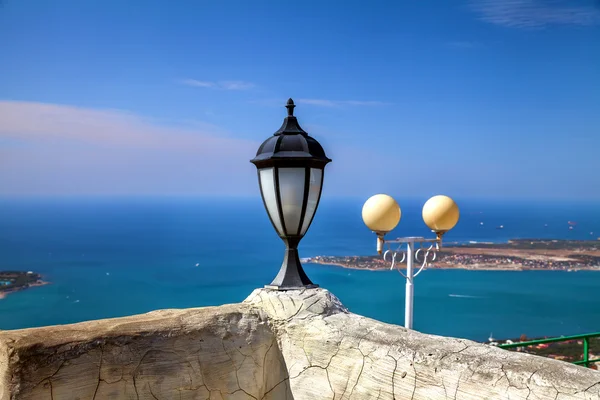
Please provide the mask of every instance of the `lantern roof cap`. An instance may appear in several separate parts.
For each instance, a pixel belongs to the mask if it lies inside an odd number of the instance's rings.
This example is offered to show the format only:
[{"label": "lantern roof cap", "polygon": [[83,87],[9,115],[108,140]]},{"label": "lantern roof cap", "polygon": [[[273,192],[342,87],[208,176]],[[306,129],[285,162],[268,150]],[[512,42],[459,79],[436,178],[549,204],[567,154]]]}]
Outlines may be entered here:
[{"label": "lantern roof cap", "polygon": [[295,135],[300,134],[306,136],[308,135],[300,126],[296,117],[293,115],[295,106],[293,99],[289,98],[287,101],[286,106],[288,114],[279,130],[274,133],[275,136],[282,135]]},{"label": "lantern roof cap", "polygon": [[258,167],[266,167],[271,165],[275,162],[281,162],[284,160],[293,160],[296,162],[304,161],[311,165],[306,166],[323,167],[331,161],[326,155],[324,150],[318,141],[310,136],[300,126],[297,119],[293,114],[295,105],[291,97],[286,104],[288,114],[285,118],[281,127],[270,137],[262,143],[257,152],[255,158],[250,161]]}]

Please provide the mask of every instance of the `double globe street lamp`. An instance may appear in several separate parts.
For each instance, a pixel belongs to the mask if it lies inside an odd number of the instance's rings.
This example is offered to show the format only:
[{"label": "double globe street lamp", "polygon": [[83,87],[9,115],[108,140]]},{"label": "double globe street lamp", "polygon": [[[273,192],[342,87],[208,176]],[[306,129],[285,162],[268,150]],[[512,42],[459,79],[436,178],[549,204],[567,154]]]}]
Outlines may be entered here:
[{"label": "double globe street lamp", "polygon": [[[385,240],[385,236],[397,226],[401,218],[401,210],[395,199],[385,194],[378,194],[369,198],[364,204],[362,211],[362,217],[365,225],[377,235],[377,253],[382,254],[384,247],[387,243],[388,249],[383,255],[384,260],[391,262],[391,270],[406,261],[406,275],[399,271],[406,279],[405,304],[405,328],[412,329],[413,323],[414,278],[421,272],[426,265],[435,260],[437,251],[441,250],[442,236],[456,225],[459,219],[459,209],[455,202],[449,197],[441,195],[434,196],[425,203],[422,210],[422,216],[426,225],[436,234],[436,238],[412,237],[407,237],[390,240]],[[414,273],[414,260],[421,264],[419,270]],[[394,244],[398,244],[396,251],[389,248]],[[415,251],[415,244],[419,244],[420,248]],[[429,245],[426,249],[422,244]],[[399,255],[403,257],[398,260]]]},{"label": "double globe street lamp", "polygon": [[302,268],[297,249],[299,243],[308,230],[316,212],[321,195],[325,167],[331,160],[326,155],[321,145],[304,131],[293,114],[295,106],[291,97],[286,104],[288,114],[279,130],[261,144],[255,158],[250,161],[257,167],[260,190],[264,205],[272,224],[280,238],[284,241],[286,248],[283,263],[275,279],[265,288],[277,290],[286,290],[312,288],[319,286],[312,283]]}]

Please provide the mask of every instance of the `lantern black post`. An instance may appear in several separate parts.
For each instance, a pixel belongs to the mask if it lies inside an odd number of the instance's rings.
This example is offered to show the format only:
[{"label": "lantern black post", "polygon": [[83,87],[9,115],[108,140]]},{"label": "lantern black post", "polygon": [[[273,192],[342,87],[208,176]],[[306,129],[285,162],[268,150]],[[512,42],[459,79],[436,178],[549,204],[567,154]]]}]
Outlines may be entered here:
[{"label": "lantern black post", "polygon": [[286,246],[283,263],[279,272],[271,284],[264,287],[277,290],[301,289],[315,287],[302,268],[297,249],[299,243],[309,228],[317,209],[322,190],[325,165],[331,161],[326,155],[321,145],[304,131],[293,114],[295,106],[293,100],[289,99],[286,105],[287,115],[280,129],[260,146],[255,158],[250,161],[257,167],[260,189],[265,208],[273,226]]}]

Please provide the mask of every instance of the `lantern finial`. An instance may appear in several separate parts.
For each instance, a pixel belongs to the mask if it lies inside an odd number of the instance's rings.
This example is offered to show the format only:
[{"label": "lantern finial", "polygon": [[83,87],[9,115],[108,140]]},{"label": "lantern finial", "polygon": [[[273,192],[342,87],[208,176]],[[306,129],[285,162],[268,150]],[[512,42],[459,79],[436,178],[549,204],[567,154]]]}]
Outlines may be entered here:
[{"label": "lantern finial", "polygon": [[288,116],[293,116],[293,111],[295,107],[294,100],[293,102],[292,98],[289,98],[287,102],[286,107],[288,111]]}]

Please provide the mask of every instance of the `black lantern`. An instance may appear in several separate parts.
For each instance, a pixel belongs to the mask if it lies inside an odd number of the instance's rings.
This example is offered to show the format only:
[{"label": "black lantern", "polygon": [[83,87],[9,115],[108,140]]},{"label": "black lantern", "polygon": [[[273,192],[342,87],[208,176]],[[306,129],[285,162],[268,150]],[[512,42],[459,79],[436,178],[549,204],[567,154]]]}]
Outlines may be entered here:
[{"label": "black lantern", "polygon": [[280,129],[260,146],[255,157],[251,162],[257,167],[260,189],[265,208],[274,227],[286,246],[285,256],[280,271],[271,284],[264,287],[279,290],[285,290],[318,287],[310,281],[302,267],[297,249],[299,243],[311,224],[320,200],[325,166],[331,161],[326,155],[321,145],[301,128],[293,112],[295,106],[293,100],[289,99],[286,106],[288,113]]}]

